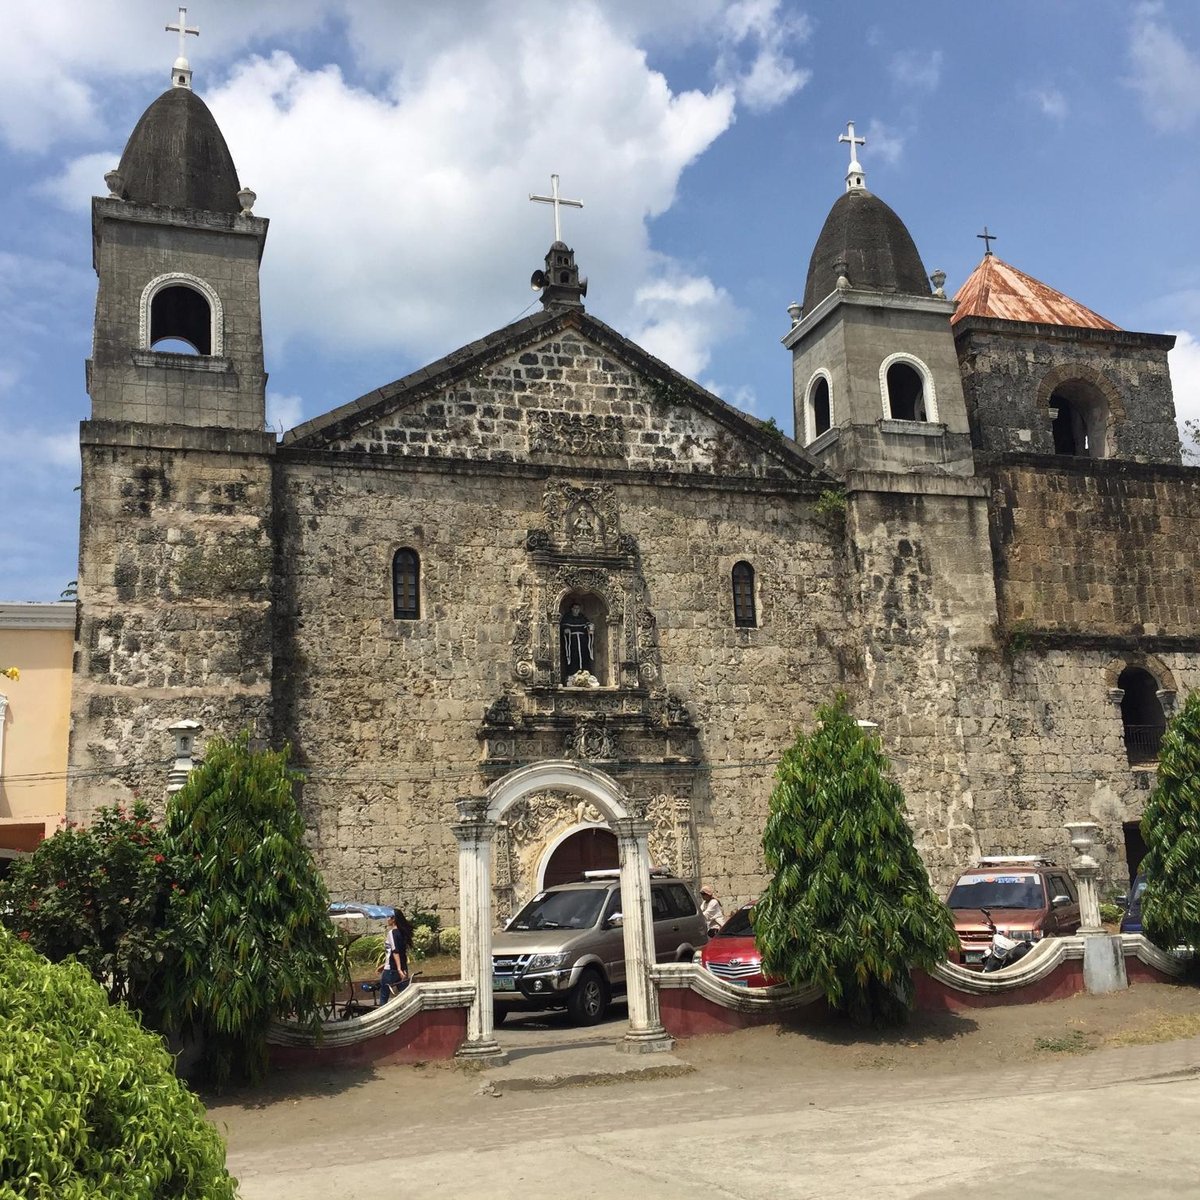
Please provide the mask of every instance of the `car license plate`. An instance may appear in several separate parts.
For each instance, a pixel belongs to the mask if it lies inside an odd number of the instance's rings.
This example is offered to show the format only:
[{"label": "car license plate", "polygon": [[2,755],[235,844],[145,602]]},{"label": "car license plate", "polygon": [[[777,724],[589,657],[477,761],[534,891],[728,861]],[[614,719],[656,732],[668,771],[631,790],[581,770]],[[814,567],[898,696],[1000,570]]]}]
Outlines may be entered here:
[{"label": "car license plate", "polygon": [[515,979],[509,977],[493,976],[493,991],[516,991],[516,986]]},{"label": "car license plate", "polygon": [[964,951],[964,963],[982,963],[988,952],[981,950],[975,951]]},{"label": "car license plate", "polygon": [[748,987],[749,985],[748,980],[740,979],[727,979],[726,982],[733,986],[740,987]]}]

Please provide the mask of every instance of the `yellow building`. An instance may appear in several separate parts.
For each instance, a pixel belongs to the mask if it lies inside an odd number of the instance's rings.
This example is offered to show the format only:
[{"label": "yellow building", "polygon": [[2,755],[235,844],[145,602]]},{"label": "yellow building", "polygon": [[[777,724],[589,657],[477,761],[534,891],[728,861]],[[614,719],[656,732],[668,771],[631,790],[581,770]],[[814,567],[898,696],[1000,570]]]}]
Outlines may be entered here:
[{"label": "yellow building", "polygon": [[0,671],[13,666],[19,671],[19,679],[0,678],[0,857],[9,858],[12,852],[28,851],[57,828],[65,813],[75,602],[55,603],[0,603]]}]

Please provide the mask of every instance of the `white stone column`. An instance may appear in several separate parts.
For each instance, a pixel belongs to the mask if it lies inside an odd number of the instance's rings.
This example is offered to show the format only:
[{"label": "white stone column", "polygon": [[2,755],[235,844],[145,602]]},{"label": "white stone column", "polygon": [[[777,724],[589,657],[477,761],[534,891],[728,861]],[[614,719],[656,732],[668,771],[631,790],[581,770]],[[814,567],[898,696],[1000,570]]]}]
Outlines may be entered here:
[{"label": "white stone column", "polygon": [[624,938],[629,1029],[616,1049],[634,1053],[670,1051],[675,1043],[661,1024],[657,990],[650,976],[650,967],[656,962],[656,956],[650,888],[649,822],[634,817],[615,819],[611,824],[618,838]]},{"label": "white stone column", "polygon": [[1079,933],[1084,939],[1083,975],[1085,988],[1089,993],[1102,994],[1126,988],[1128,984],[1121,937],[1108,935],[1103,928],[1099,908],[1098,880],[1100,869],[1098,863],[1089,853],[1099,828],[1095,821],[1068,822],[1066,826],[1071,835],[1071,844],[1079,854],[1072,867],[1079,895],[1081,918]]},{"label": "white stone column", "polygon": [[169,726],[168,731],[175,738],[175,759],[168,773],[166,791],[169,796],[182,789],[195,765],[193,758],[195,738],[204,728],[200,722],[190,719],[184,719]]},{"label": "white stone column", "polygon": [[475,994],[468,1011],[466,1040],[457,1049],[457,1057],[503,1063],[508,1058],[494,1038],[492,994],[492,927],[491,864],[495,825],[487,816],[486,797],[464,797],[456,801],[459,818],[451,828],[459,845],[460,947],[463,980],[474,984]]}]

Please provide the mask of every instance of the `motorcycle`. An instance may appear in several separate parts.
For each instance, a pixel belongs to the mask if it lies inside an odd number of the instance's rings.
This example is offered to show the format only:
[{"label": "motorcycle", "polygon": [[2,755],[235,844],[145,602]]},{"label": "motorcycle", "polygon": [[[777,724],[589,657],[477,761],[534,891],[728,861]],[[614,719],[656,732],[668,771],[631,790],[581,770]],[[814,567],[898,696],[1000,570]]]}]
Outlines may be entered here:
[{"label": "motorcycle", "polygon": [[987,973],[995,972],[1012,965],[1028,954],[1033,948],[1034,942],[1010,938],[999,931],[988,909],[982,907],[981,911],[985,923],[992,935],[991,946],[982,963],[982,972]]}]

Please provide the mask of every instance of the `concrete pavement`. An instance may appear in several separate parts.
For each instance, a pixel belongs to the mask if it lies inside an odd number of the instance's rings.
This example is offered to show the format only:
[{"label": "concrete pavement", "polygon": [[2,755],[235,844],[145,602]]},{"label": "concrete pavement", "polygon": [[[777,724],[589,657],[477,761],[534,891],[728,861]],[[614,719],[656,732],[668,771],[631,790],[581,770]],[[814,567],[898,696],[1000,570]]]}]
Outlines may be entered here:
[{"label": "concrete pavement", "polygon": [[306,1200],[358,1193],[523,1200],[584,1194],[602,1200],[641,1198],[881,1196],[910,1200],[956,1196],[1048,1198],[1087,1188],[1095,1194],[1194,1198],[1200,1191],[1200,1038],[1150,1046],[1103,1050],[1019,1068],[927,1076],[863,1070],[757,1076],[749,1087],[734,1063],[683,1077],[605,1087],[493,1096],[477,1092],[486,1075],[448,1075],[429,1088],[401,1091],[376,1107],[369,1129],[314,1128],[301,1145],[272,1144],[239,1149],[238,1127],[230,1128],[230,1164],[247,1200]]}]

